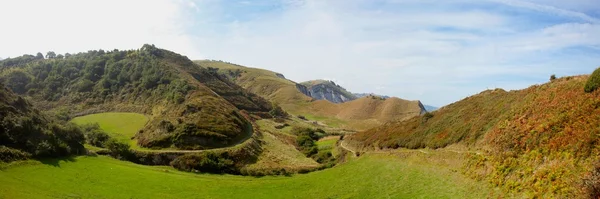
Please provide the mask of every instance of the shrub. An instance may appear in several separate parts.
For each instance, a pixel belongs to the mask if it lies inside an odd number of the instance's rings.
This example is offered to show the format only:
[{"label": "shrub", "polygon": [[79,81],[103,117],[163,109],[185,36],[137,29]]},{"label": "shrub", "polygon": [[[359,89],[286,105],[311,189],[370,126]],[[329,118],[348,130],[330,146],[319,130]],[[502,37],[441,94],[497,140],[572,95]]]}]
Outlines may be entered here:
[{"label": "shrub", "polygon": [[105,143],[105,147],[110,151],[111,155],[112,156],[118,159],[127,159],[131,154],[130,147],[128,144],[124,143],[121,142],[115,139],[110,139]]},{"label": "shrub", "polygon": [[554,74],[553,73],[550,77],[550,81],[552,81],[556,79],[556,75]]},{"label": "shrub", "polygon": [[600,163],[596,163],[596,164],[593,170],[586,175],[586,176],[583,180],[583,185],[586,192],[589,198],[600,198]]},{"label": "shrub", "polygon": [[306,117],[302,115],[301,115],[296,116],[300,119],[304,120],[308,120],[307,119]]},{"label": "shrub", "polygon": [[31,157],[31,154],[24,152],[20,150],[15,149],[3,146],[0,146],[0,162],[10,162],[18,160],[23,160],[27,159]]},{"label": "shrub", "polygon": [[189,171],[194,171],[212,173],[238,173],[238,169],[235,168],[234,161],[230,159],[229,153],[226,152],[218,154],[214,152],[207,152],[200,154],[190,154],[181,156],[177,158],[171,162],[171,166],[180,170]]},{"label": "shrub", "polygon": [[85,136],[86,142],[91,145],[99,147],[105,147],[105,143],[110,139],[109,135],[103,131],[97,123],[93,123],[95,124],[85,124],[81,126]]},{"label": "shrub", "polygon": [[589,93],[594,91],[600,87],[600,68],[598,68],[592,73],[587,82],[585,86],[584,91]]},{"label": "shrub", "polygon": [[272,117],[279,118],[286,118],[288,117],[288,113],[284,111],[281,107],[276,104],[272,104],[272,108],[273,107],[271,111],[269,111],[269,113]]},{"label": "shrub", "polygon": [[334,159],[331,152],[329,151],[319,151],[313,158],[317,162],[322,164],[332,162],[334,161]]},{"label": "shrub", "polygon": [[423,116],[422,122],[426,122],[434,116],[432,113],[428,112],[426,112]]}]

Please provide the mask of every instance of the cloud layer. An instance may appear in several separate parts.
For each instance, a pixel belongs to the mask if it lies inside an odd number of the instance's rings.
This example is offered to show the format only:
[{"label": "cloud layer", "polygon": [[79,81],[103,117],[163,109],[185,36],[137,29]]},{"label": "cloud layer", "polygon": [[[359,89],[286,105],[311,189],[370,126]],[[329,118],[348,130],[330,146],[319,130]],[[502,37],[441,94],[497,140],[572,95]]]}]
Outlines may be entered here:
[{"label": "cloud layer", "polygon": [[60,1],[56,2],[36,1],[21,1],[17,3],[0,3],[0,7],[10,7],[9,12],[0,13],[0,22],[11,29],[0,34],[0,57],[15,56],[25,53],[53,50],[60,53],[84,51],[90,49],[132,49],[148,42],[184,54],[193,59],[219,59],[250,66],[264,68],[280,72],[296,82],[318,78],[333,79],[353,92],[374,92],[409,99],[418,99],[429,104],[441,106],[489,88],[521,89],[533,84],[545,82],[552,73],[561,76],[588,73],[600,65],[600,22],[600,6],[592,0],[567,1],[513,0],[468,1],[464,0],[437,1],[427,0],[338,1],[296,0],[236,1],[213,0],[191,1],[158,1]]}]

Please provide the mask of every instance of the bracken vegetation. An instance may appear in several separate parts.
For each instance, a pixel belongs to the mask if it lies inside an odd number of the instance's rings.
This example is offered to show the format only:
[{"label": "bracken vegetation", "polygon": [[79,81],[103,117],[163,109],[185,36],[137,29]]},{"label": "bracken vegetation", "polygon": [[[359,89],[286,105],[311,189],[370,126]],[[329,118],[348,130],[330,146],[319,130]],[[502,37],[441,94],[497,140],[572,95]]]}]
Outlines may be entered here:
[{"label": "bracken vegetation", "polygon": [[490,90],[449,105],[435,112],[434,117],[426,116],[418,117],[402,122],[392,123],[348,137],[354,144],[365,149],[372,148],[421,148],[425,147],[438,148],[457,143],[484,150],[483,155],[472,154],[470,162],[465,165],[466,174],[478,179],[484,179],[508,192],[523,193],[532,197],[565,197],[575,195],[586,195],[581,191],[586,189],[581,179],[594,169],[592,165],[599,157],[598,139],[600,134],[600,92],[584,93],[582,87],[593,77],[580,76],[560,78],[543,85],[538,85],[522,90],[508,92],[501,90]]}]

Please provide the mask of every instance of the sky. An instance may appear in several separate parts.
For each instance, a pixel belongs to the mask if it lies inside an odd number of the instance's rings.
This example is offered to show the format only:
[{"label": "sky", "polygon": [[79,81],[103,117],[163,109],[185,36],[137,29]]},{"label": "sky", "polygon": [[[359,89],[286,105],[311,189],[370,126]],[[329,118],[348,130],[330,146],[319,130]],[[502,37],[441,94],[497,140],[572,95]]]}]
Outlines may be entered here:
[{"label": "sky", "polygon": [[40,52],[73,53],[96,49],[136,49],[147,43],[185,55],[192,59],[212,59],[276,71],[297,82],[318,79],[332,80],[353,92],[382,94],[412,100],[421,100],[424,104],[443,106],[488,89],[501,88],[508,90],[520,89],[547,82],[552,73],[559,77],[591,73],[595,68],[600,67],[600,0],[416,0],[264,0],[260,1],[240,0],[46,0],[0,1],[0,25],[0,57],[5,58]]}]

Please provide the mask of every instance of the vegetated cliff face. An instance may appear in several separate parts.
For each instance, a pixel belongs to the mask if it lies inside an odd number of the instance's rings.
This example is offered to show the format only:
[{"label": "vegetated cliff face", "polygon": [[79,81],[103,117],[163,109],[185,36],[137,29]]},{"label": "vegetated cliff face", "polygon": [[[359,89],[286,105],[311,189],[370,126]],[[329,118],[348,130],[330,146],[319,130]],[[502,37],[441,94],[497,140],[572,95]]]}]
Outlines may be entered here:
[{"label": "vegetated cliff face", "polygon": [[599,160],[600,150],[599,138],[600,134],[600,91],[584,92],[584,87],[589,76],[577,76],[557,79],[542,85],[535,85],[526,89],[507,92],[501,89],[488,90],[446,106],[432,113],[400,122],[393,122],[344,138],[347,142],[364,149],[405,147],[410,148],[439,148],[458,143],[477,149],[482,153],[472,154],[465,166],[467,174],[479,179],[486,179],[493,185],[501,187],[508,192],[522,192],[531,197],[552,198],[569,198],[582,195],[581,190],[589,189],[596,190],[600,185],[600,176],[592,171],[600,169],[593,164]]},{"label": "vegetated cliff face", "polygon": [[340,86],[331,81],[321,80],[314,80],[301,83],[301,84],[307,87],[308,92],[308,96],[318,100],[326,100],[335,103],[341,103],[351,101],[358,98]]},{"label": "vegetated cliff face", "polygon": [[0,82],[5,82],[7,86],[19,94],[28,96],[34,104],[44,110],[63,112],[67,115],[78,115],[95,112],[118,111],[143,113],[150,116],[150,122],[135,136],[141,146],[155,148],[201,149],[222,147],[237,143],[251,132],[249,122],[239,114],[239,109],[254,112],[267,112],[272,108],[270,103],[262,98],[219,76],[213,71],[197,65],[184,56],[149,45],[144,45],[141,49],[125,51],[90,51],[67,56],[47,59],[27,55],[20,57],[0,61]]},{"label": "vegetated cliff face", "polygon": [[16,95],[10,90],[0,83],[0,162],[7,162],[16,160],[25,159],[31,156],[40,157],[52,157],[63,156],[73,154],[80,154],[84,152],[83,143],[84,138],[82,132],[72,124],[66,126],[56,123],[52,118],[45,115],[33,107],[28,101],[21,97]]}]

